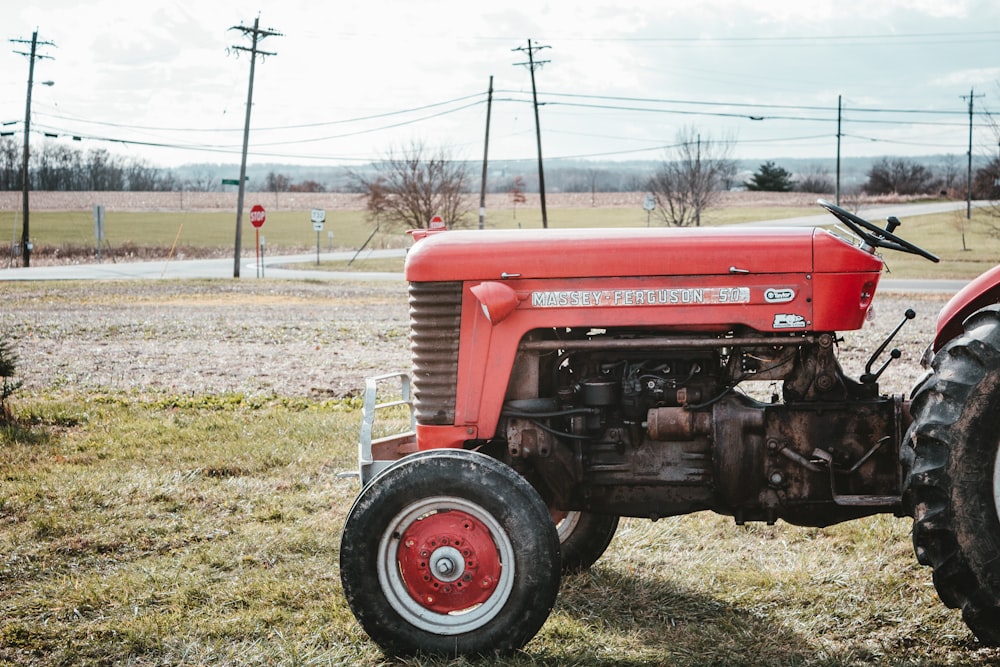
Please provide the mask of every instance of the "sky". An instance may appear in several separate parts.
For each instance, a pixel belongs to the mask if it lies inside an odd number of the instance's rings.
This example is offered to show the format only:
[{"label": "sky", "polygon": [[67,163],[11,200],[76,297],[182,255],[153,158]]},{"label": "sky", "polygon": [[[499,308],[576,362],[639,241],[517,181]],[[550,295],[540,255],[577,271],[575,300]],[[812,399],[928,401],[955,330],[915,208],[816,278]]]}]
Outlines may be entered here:
[{"label": "sky", "polygon": [[[101,149],[163,167],[197,163],[239,164],[251,63],[249,34],[233,27],[259,27],[277,33],[260,40],[259,48],[274,54],[256,60],[248,162],[354,167],[419,144],[458,159],[482,160],[489,108],[489,161],[537,158],[531,78],[526,50],[529,38],[541,63],[535,70],[543,155],[547,163],[556,160],[661,160],[684,133],[728,143],[737,159],[835,158],[839,97],[842,156],[966,154],[969,141],[969,94],[974,91],[973,154],[996,155],[998,140],[983,112],[1000,113],[1000,1],[986,0],[541,0],[505,3],[438,0],[332,2],[259,0],[257,5],[231,0],[149,0],[127,3],[116,0],[0,0],[7,40],[29,40],[37,29],[39,42],[32,93],[31,146],[55,141],[80,150]],[[27,83],[30,44],[8,41],[0,52],[0,123],[22,141]],[[493,105],[486,104],[492,75]]]}]

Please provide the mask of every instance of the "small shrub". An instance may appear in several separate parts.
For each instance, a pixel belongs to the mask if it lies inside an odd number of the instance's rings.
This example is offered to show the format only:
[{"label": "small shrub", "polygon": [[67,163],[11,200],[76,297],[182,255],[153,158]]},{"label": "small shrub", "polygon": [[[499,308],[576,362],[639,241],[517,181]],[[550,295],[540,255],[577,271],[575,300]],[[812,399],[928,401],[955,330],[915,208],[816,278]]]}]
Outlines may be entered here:
[{"label": "small shrub", "polygon": [[0,423],[9,423],[11,416],[8,400],[22,385],[21,381],[15,379],[17,362],[17,356],[10,339],[0,339]]}]

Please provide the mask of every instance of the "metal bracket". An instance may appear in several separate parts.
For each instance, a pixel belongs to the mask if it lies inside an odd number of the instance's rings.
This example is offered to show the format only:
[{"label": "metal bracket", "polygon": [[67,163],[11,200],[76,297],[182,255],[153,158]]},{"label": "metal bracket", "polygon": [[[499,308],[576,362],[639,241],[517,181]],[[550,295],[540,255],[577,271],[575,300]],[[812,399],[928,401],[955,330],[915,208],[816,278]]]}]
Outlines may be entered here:
[{"label": "metal bracket", "polygon": [[[358,454],[359,469],[358,476],[363,487],[379,472],[393,463],[395,459],[376,459],[373,453],[380,442],[401,442],[415,438],[415,429],[416,423],[412,397],[410,376],[406,373],[400,372],[366,378]],[[409,410],[409,431],[377,440],[373,440],[372,434],[376,413],[380,410],[406,405]],[[381,403],[377,402],[378,383],[398,377],[400,385],[400,399]]]},{"label": "metal bracket", "polygon": [[[844,495],[836,492],[836,475],[831,454],[821,449],[816,449],[813,453],[814,457],[825,464],[830,473],[830,488],[833,501],[836,505],[843,506],[876,507],[886,507],[898,505],[901,501],[901,496],[877,495]],[[878,450],[886,439],[884,438],[878,442],[847,472],[854,473]]]}]

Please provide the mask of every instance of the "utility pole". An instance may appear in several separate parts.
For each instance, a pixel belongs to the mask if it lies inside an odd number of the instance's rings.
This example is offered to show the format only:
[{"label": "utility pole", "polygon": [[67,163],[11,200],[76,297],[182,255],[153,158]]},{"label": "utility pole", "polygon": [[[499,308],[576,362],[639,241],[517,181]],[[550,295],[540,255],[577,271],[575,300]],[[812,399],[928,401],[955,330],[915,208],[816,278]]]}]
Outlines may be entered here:
[{"label": "utility pole", "polygon": [[841,184],[841,142],[842,134],[841,130],[842,120],[842,96],[838,95],[837,137],[836,164],[836,184],[835,201],[836,205],[840,206]]},{"label": "utility pole", "polygon": [[697,136],[696,151],[695,174],[694,180],[696,184],[697,196],[699,203],[695,208],[695,226],[700,226],[701,201],[703,200],[703,180],[701,176],[701,143],[700,132]]},{"label": "utility pole", "polygon": [[[984,97],[984,94],[974,95],[974,88],[970,88],[970,93],[968,97],[969,123],[969,131],[967,179],[967,219],[971,219],[972,180],[972,152],[973,130],[973,119],[974,99],[977,97]],[[967,96],[959,96],[964,100]]]},{"label": "utility pole", "polygon": [[489,80],[488,99],[484,148],[484,153],[482,171],[479,214],[479,230],[484,229],[485,219],[485,200],[487,180],[487,174],[488,154],[490,123],[493,89],[493,76],[491,75]]},{"label": "utility pole", "polygon": [[542,221],[543,228],[547,228],[547,216],[545,192],[543,163],[537,94],[535,79],[535,69],[551,61],[535,61],[534,53],[550,46],[533,46],[529,38],[527,47],[519,47],[511,50],[516,51],[527,52],[529,58],[528,62],[515,63],[515,65],[528,65],[531,76],[533,103],[536,128],[536,137],[538,160],[539,184]]},{"label": "utility pole", "polygon": [[263,30],[259,28],[259,14],[251,28],[242,25],[230,27],[230,30],[238,30],[245,36],[251,36],[251,47],[235,45],[230,48],[237,52],[243,51],[251,53],[248,92],[247,99],[238,195],[235,237],[234,278],[239,278],[240,274],[241,244],[242,215],[245,192],[246,166],[254,81],[255,63],[258,55],[265,56],[276,55],[276,53],[263,51],[257,48],[259,41],[270,36],[281,36],[281,33],[271,30]]},{"label": "utility pole", "polygon": [[[22,194],[23,198],[22,211],[22,235],[21,239],[22,255],[22,264],[25,268],[30,266],[30,257],[31,247],[29,229],[29,193],[30,189],[29,162],[31,103],[34,68],[35,61],[39,59],[53,59],[49,56],[37,53],[37,46],[56,46],[51,42],[38,42],[38,33],[35,29],[30,40],[9,40],[14,44],[30,44],[30,52],[16,51],[14,52],[29,57],[29,71],[27,83],[26,105],[24,127],[24,135],[22,160]],[[44,82],[48,85],[52,85],[52,82]]]}]

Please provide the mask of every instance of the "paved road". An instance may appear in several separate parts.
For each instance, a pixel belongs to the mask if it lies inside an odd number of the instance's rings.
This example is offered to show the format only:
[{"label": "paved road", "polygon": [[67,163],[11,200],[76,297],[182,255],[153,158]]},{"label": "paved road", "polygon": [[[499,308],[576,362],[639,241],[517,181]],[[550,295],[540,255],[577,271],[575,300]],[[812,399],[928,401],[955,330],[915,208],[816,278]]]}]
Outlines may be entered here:
[{"label": "paved road", "polygon": [[[223,259],[211,259],[115,263],[110,261],[99,264],[46,266],[38,266],[0,270],[0,281],[55,280],[104,280],[233,278],[233,258]],[[317,254],[308,254],[265,257],[263,277],[269,279],[360,280],[402,280],[402,273],[378,272],[339,272],[316,270],[282,268],[291,265],[316,263]],[[243,258],[240,271],[241,278],[254,279],[258,278],[255,257]],[[362,254],[362,258],[376,258],[406,255],[404,249],[392,250],[373,250]],[[355,256],[354,251],[320,253],[320,261],[349,260]]]},{"label": "paved road", "polygon": [[[967,205],[965,201],[948,201],[944,202],[901,204],[894,204],[864,207],[854,212],[858,215],[881,226],[889,215],[895,215],[904,223],[899,232],[905,237],[905,221],[906,217],[941,213],[955,211],[964,211]],[[816,207],[823,212],[807,216],[753,222],[741,224],[748,226],[821,226],[836,223],[836,219],[830,214]],[[989,201],[972,201],[972,208],[978,208],[990,205]]]}]

